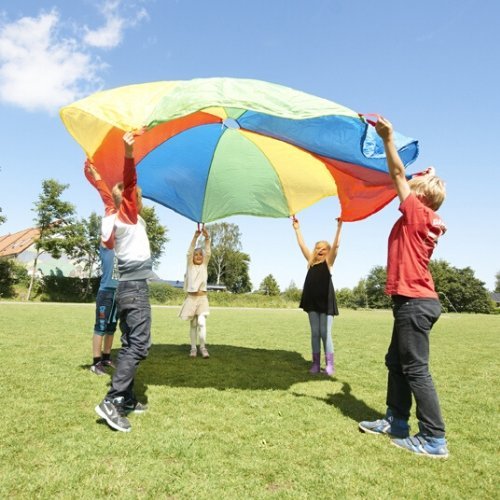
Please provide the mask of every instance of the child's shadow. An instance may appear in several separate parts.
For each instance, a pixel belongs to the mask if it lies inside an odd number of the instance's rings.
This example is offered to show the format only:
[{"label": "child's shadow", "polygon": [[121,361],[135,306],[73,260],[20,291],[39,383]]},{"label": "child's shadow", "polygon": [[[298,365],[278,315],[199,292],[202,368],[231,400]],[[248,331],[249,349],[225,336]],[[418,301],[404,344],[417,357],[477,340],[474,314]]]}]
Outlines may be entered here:
[{"label": "child's shadow", "polygon": [[210,359],[204,359],[200,357],[192,358],[188,356],[190,347],[186,345],[154,344],[147,359],[140,365],[137,381],[147,385],[163,385],[172,387],[211,388],[219,390],[233,389],[252,390],[266,390],[271,389],[284,390],[299,382],[305,382],[313,380],[326,380],[324,375],[313,376],[308,373],[309,363],[298,353],[293,351],[260,349],[216,344],[209,345]]},{"label": "child's shadow", "polygon": [[339,409],[343,415],[357,422],[364,420],[374,420],[383,418],[383,414],[368,406],[364,401],[357,398],[352,394],[352,390],[350,384],[346,382],[343,382],[341,392],[328,394],[327,397],[323,398],[313,396],[309,396],[305,394],[294,393],[295,396],[300,397],[311,397],[320,401],[322,401]]}]

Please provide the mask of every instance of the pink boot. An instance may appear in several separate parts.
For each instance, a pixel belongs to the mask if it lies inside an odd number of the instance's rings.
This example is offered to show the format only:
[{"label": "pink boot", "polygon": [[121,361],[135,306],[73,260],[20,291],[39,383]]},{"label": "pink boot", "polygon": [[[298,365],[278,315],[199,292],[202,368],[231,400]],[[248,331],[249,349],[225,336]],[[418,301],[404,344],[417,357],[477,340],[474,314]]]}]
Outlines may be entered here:
[{"label": "pink boot", "polygon": [[320,353],[313,353],[312,356],[313,362],[311,367],[309,371],[312,374],[316,374],[320,372]]},{"label": "pink boot", "polygon": [[335,372],[334,359],[334,354],[332,353],[328,353],[325,355],[326,365],[325,372],[328,376],[332,376]]}]

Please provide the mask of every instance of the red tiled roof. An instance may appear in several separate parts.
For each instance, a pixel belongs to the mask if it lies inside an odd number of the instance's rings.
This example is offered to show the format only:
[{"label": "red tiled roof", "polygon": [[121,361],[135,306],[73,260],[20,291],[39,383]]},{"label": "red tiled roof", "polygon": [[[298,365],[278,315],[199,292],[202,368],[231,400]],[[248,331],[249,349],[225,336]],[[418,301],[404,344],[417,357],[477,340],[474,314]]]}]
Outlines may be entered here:
[{"label": "red tiled roof", "polygon": [[0,237],[0,257],[16,256],[20,254],[34,243],[39,236],[40,232],[38,228],[29,228],[18,232]]}]

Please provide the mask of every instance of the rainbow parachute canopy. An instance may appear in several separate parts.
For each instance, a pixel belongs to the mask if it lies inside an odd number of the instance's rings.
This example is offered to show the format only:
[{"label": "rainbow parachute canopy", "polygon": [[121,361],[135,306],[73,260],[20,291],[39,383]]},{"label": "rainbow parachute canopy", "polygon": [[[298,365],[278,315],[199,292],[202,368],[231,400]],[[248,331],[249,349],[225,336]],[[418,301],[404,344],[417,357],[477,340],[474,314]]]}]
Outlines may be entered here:
[{"label": "rainbow parachute canopy", "polygon": [[[145,197],[161,204],[196,222],[208,222],[237,214],[271,217],[289,217],[325,197],[339,195],[343,220],[350,221],[362,219],[379,210],[396,196],[387,168],[383,145],[372,126],[356,112],[333,102],[279,85],[256,80],[224,78],[210,78],[185,81],[166,81],[126,86],[96,93],[61,109],[60,114],[65,126],[94,164],[104,181],[111,187],[122,178],[123,160],[123,131],[138,130],[145,132],[136,137],[135,154],[139,184]],[[405,166],[414,161],[418,154],[418,141],[395,134],[396,147]]]}]

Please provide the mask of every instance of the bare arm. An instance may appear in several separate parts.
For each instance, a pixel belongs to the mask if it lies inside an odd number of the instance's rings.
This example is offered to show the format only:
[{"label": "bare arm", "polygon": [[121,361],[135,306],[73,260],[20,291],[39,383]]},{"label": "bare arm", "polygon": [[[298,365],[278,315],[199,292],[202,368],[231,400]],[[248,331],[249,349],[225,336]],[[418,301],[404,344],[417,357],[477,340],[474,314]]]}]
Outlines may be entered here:
[{"label": "bare arm", "polygon": [[111,193],[108,187],[101,177],[98,171],[96,170],[94,165],[88,160],[85,163],[84,171],[86,177],[89,181],[98,191],[104,204],[105,210],[105,214],[109,215],[116,212],[113,198]]},{"label": "bare arm", "polygon": [[211,247],[210,236],[208,232],[205,228],[203,228],[202,233],[204,237],[205,241],[205,263],[209,264],[208,263],[209,258],[210,260],[211,252]]},{"label": "bare arm", "polygon": [[200,230],[196,230],[188,248],[187,257],[188,265],[192,260],[196,243],[201,233],[201,231]]},{"label": "bare arm", "polygon": [[400,158],[393,140],[393,128],[391,123],[383,117],[379,116],[376,126],[376,131],[383,141],[390,175],[399,198],[402,203],[409,195],[411,191],[405,174],[405,168]]},{"label": "bare arm", "polygon": [[336,259],[338,252],[340,244],[340,240],[342,225],[343,221],[339,218],[337,218],[337,228],[335,236],[329,252],[327,258],[327,263],[329,267],[332,267]]},{"label": "bare arm", "polygon": [[302,252],[307,261],[309,261],[311,256],[310,252],[306,244],[305,243],[301,232],[299,223],[297,219],[294,219],[292,224],[296,235],[297,241]]}]

